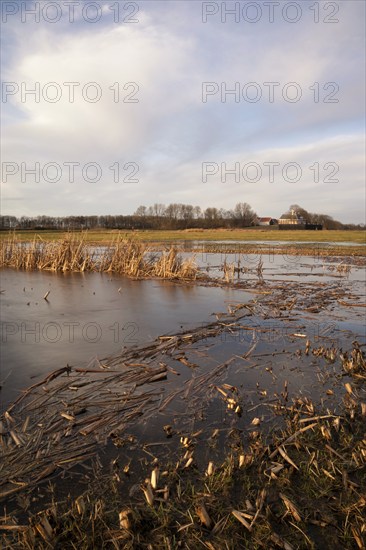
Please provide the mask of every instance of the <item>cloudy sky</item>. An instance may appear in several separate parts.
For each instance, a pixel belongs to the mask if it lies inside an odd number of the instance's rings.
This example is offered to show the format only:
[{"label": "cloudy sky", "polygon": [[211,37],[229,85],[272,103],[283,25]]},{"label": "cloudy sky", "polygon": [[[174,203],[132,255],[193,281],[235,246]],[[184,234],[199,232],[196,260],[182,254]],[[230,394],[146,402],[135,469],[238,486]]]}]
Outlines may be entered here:
[{"label": "cloudy sky", "polygon": [[2,213],[17,216],[119,214],[133,213],[139,205],[177,202],[231,209],[237,202],[248,202],[259,215],[279,217],[291,204],[298,203],[308,211],[326,213],[344,222],[365,223],[364,105],[365,83],[365,2],[356,0],[333,2],[299,0],[295,2],[202,2],[194,0],[118,2],[75,2],[2,2]]}]

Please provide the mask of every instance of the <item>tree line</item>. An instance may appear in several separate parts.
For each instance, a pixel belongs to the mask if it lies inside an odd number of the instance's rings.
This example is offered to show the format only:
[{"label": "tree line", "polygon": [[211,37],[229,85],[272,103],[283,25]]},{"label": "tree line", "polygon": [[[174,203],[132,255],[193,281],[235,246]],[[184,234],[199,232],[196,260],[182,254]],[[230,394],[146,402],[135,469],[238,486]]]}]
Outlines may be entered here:
[{"label": "tree line", "polygon": [[[248,203],[238,202],[233,209],[227,210],[222,208],[210,207],[203,210],[198,206],[194,206],[189,204],[173,203],[166,205],[158,203],[148,207],[142,205],[131,215],[71,216],[57,217],[44,215],[35,217],[0,216],[0,229],[5,230],[17,229],[32,230],[48,230],[52,229],[61,230],[114,229],[148,229],[152,230],[157,229],[164,230],[185,229],[236,228],[253,227],[258,225],[258,217],[256,213]],[[294,211],[308,223],[313,224],[322,224],[325,229],[359,229],[365,227],[360,224],[343,224],[330,216],[323,214],[310,213],[298,205],[291,205],[288,211]]]}]

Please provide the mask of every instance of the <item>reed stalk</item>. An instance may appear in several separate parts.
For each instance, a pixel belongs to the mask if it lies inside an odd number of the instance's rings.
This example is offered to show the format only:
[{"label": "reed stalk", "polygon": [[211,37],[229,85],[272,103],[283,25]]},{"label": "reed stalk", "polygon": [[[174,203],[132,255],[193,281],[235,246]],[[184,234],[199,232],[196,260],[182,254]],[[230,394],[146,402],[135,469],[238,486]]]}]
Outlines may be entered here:
[{"label": "reed stalk", "polygon": [[84,236],[75,236],[71,234],[58,241],[46,242],[36,236],[31,243],[23,243],[15,237],[0,242],[0,267],[6,267],[24,270],[45,270],[57,272],[78,272],[91,271],[122,274],[132,277],[154,277],[168,279],[196,279],[198,272],[194,257],[183,260],[174,245],[160,254],[152,254],[152,250],[145,244],[136,240],[117,237],[106,246],[98,249],[87,243]]}]

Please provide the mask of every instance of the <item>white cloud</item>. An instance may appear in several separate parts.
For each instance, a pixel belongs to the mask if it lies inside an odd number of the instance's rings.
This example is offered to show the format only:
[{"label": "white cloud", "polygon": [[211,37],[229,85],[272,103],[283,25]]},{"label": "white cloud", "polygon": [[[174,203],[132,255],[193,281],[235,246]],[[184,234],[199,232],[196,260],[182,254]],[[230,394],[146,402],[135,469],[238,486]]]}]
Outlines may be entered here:
[{"label": "white cloud", "polygon": [[[4,212],[17,215],[97,213],[132,213],[140,203],[175,202],[230,207],[240,200],[247,200],[260,214],[274,208],[273,215],[279,215],[291,203],[298,202],[309,210],[319,210],[344,220],[364,221],[364,166],[360,139],[363,117],[364,72],[362,48],[363,8],[358,1],[343,4],[337,25],[315,24],[308,17],[293,25],[276,22],[272,24],[221,24],[219,20],[202,25],[200,6],[185,2],[163,3],[153,1],[142,5],[138,24],[62,25],[12,25],[10,34],[11,54],[3,72],[4,80],[33,86],[38,81],[42,89],[49,82],[57,82],[63,94],[59,102],[35,101],[30,97],[22,104],[19,93],[3,106],[7,131],[2,150],[3,160],[26,164],[75,161],[81,163],[98,162],[103,170],[103,179],[94,185],[79,178],[74,184],[67,181],[67,169],[55,185],[41,180],[38,184],[30,176],[23,184],[16,175],[3,185]],[[275,185],[228,185],[211,182],[209,188],[201,183],[201,162],[253,162],[298,162],[302,166],[336,161],[340,167],[339,183],[332,186],[315,184],[304,177],[301,185],[278,181]],[[234,83],[258,82],[265,96],[258,103],[234,102],[229,95],[227,103],[221,103],[219,94],[202,104],[201,89],[203,81],[226,82],[229,89]],[[117,161],[123,166],[127,161],[139,164],[138,183],[114,183],[110,166]],[[111,87],[116,81],[122,85],[133,81],[139,86],[137,103],[115,103]],[[90,104],[82,98],[80,89],[89,82],[97,82],[103,94],[99,102]],[[295,104],[284,100],[280,92],[287,82],[297,82],[302,91],[301,100]],[[326,82],[334,82],[340,87],[335,95],[339,103],[324,103],[324,97],[333,89],[322,90]],[[267,101],[268,90],[263,82],[280,82],[274,104]],[[68,89],[63,82],[81,82],[75,89],[75,103],[68,102]],[[314,92],[308,87],[319,81],[320,101],[314,104]],[[120,99],[135,90],[132,84],[127,90],[120,89]],[[103,14],[109,11],[105,2]]]}]

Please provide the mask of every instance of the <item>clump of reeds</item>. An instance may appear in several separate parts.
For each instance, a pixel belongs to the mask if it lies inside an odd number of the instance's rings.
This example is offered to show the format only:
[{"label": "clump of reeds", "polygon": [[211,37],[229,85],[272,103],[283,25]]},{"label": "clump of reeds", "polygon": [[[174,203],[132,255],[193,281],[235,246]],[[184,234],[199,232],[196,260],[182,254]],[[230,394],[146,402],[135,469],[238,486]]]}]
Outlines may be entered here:
[{"label": "clump of reeds", "polygon": [[69,234],[63,240],[46,242],[37,237],[31,242],[21,242],[14,237],[0,242],[0,267],[8,267],[27,270],[42,270],[72,272],[93,271],[124,274],[133,277],[150,277],[188,279],[196,279],[198,272],[194,257],[183,260],[174,246],[160,254],[154,255],[146,244],[133,239],[125,239],[118,237],[100,250],[87,243],[84,238]]},{"label": "clump of reeds", "polygon": [[104,248],[103,252],[101,252],[97,262],[96,262],[98,271],[105,272],[112,272],[119,273],[134,277],[145,276],[151,275],[151,270],[147,257],[148,249],[146,245],[142,242],[130,239],[123,239],[117,238]]},{"label": "clump of reeds", "polygon": [[235,268],[235,264],[233,263],[228,263],[225,256],[225,259],[222,268],[224,274],[224,278],[225,282],[229,283],[233,282],[234,278]]},{"label": "clump of reeds", "polygon": [[68,271],[89,271],[95,269],[95,264],[94,253],[86,244],[83,238],[77,238],[71,234],[59,241],[44,241],[38,237],[35,237],[32,242],[22,242],[13,237],[8,240],[1,241],[0,246],[0,267],[9,267],[19,269],[31,270]]},{"label": "clump of reeds", "polygon": [[366,361],[365,354],[360,348],[358,342],[353,342],[353,348],[350,354],[348,352],[340,353],[340,357],[344,369],[347,373],[356,377],[366,379]]},{"label": "clump of reeds", "polygon": [[151,266],[153,275],[162,278],[183,278],[194,279],[197,277],[198,271],[195,262],[195,257],[193,256],[183,260],[175,246],[171,246],[168,250],[164,251],[157,258],[155,255],[155,259]]}]

